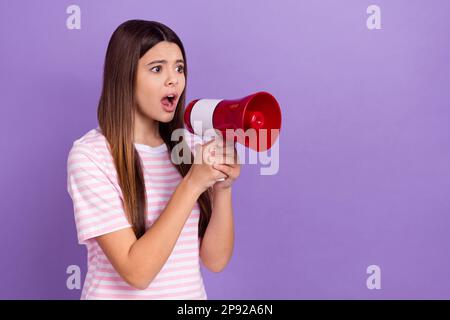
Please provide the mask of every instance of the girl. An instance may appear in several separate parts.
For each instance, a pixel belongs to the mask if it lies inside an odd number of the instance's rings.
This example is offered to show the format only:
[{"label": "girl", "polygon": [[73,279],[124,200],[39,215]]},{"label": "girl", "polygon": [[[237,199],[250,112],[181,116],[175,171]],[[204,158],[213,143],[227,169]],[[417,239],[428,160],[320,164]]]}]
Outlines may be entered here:
[{"label": "girl", "polygon": [[68,157],[68,191],[73,201],[75,218],[79,243],[87,246],[87,273],[80,299],[207,299],[200,270],[200,260],[212,272],[221,272],[231,258],[234,242],[234,233],[231,186],[240,173],[236,150],[220,143],[216,152],[223,155],[222,161],[211,164],[204,161],[213,141],[195,147],[195,156],[189,152],[190,163],[174,164],[172,152],[177,142],[170,139],[174,130],[184,130],[186,139],[181,143],[188,143],[191,148],[194,138],[183,126],[183,107],[185,103],[187,68],[185,52],[181,41],[171,29],[161,23],[141,20],[131,20],[119,25],[110,39],[105,58],[103,86],[98,108],[99,127],[90,131],[74,142]]}]

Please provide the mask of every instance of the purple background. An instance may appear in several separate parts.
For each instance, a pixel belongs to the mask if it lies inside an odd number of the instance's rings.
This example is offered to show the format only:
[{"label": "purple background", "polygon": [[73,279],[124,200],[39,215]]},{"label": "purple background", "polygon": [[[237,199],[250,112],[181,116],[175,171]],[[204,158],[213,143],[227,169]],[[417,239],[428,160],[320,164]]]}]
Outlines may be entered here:
[{"label": "purple background", "polygon": [[[283,113],[283,127],[280,143],[280,170],[276,176],[260,176],[258,166],[245,166],[234,188],[236,243],[233,259],[222,273],[203,272],[209,299],[311,299],[450,298],[450,135],[449,2],[445,0],[423,1],[392,0],[224,1],[195,0],[183,1],[48,1],[0,1],[0,78],[1,102],[0,115],[1,221],[0,298],[50,299],[78,299],[82,291],[66,289],[66,267],[76,263],[86,272],[86,250],[77,244],[72,204],[66,189],[66,159],[73,141],[97,125],[96,111],[101,85],[103,60],[109,38],[115,28],[125,20],[137,18],[161,21],[176,31],[186,47],[189,71],[187,98],[237,98],[261,90],[270,91],[279,100]],[[382,30],[368,30],[366,9],[371,3],[381,6]],[[71,3],[81,6],[81,30],[67,30],[66,9]],[[381,266],[381,291],[366,288],[366,267],[373,264]]]}]

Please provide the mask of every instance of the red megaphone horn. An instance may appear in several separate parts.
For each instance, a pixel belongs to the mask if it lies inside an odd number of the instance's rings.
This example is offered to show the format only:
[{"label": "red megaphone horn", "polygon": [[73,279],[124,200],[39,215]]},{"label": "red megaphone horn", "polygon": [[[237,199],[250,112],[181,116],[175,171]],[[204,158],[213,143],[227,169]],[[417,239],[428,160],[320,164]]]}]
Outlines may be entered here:
[{"label": "red megaphone horn", "polygon": [[234,132],[234,140],[258,152],[270,149],[277,139],[281,128],[281,110],[277,101],[270,93],[264,92],[258,92],[239,99],[232,100],[218,99],[197,99],[190,102],[186,107],[184,115],[184,119],[187,129],[192,133],[201,136],[208,130],[214,129],[220,131],[225,138],[227,134],[227,129]]}]

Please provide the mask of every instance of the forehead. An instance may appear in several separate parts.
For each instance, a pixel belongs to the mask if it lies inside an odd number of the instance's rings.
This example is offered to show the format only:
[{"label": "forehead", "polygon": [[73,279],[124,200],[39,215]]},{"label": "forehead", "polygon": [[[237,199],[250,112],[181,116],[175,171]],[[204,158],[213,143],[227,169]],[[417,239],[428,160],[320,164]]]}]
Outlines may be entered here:
[{"label": "forehead", "polygon": [[146,63],[150,62],[152,60],[157,60],[162,59],[167,60],[170,62],[183,58],[181,51],[177,44],[169,42],[163,41],[157,44],[147,51],[142,57],[143,62]]}]

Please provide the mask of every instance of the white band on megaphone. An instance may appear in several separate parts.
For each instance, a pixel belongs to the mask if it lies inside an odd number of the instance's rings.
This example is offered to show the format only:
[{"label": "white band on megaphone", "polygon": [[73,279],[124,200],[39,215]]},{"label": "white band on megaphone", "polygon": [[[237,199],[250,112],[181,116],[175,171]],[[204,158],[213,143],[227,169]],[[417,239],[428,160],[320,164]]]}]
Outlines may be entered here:
[{"label": "white band on megaphone", "polygon": [[[193,130],[196,135],[203,136],[206,130],[213,129],[213,114],[216,107],[223,99],[201,99],[196,102],[192,108],[190,116],[191,124]],[[201,122],[201,126],[195,125],[195,122]]]}]

